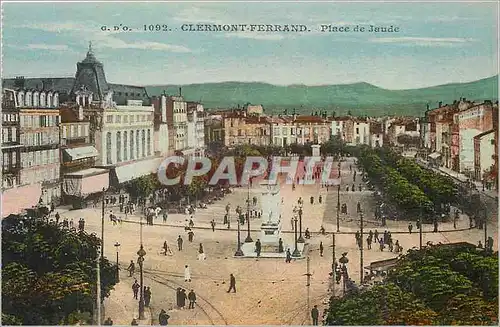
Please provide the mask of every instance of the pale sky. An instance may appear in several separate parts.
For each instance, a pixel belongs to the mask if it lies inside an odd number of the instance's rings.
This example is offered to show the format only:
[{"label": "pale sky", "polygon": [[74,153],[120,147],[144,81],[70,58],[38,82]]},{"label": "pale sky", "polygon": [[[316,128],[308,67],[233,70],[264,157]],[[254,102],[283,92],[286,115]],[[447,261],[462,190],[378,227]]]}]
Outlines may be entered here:
[{"label": "pale sky", "polygon": [[[305,84],[309,85],[366,82],[388,89],[417,88],[455,82],[467,82],[498,74],[498,3],[476,3],[301,3],[94,3],[3,3],[3,76],[49,77],[74,76],[77,62],[85,57],[89,41],[93,42],[94,54],[104,65],[108,82],[140,85],[163,84],[183,84],[230,81],[257,81],[283,85],[294,84]],[[182,32],[182,24],[305,24],[310,31],[302,33],[243,32]],[[375,25],[400,27],[399,33],[320,32],[321,24],[352,27]],[[144,24],[167,24],[169,32],[142,32]],[[104,25],[109,26],[122,24],[132,28],[131,32],[103,32],[100,28]]]}]

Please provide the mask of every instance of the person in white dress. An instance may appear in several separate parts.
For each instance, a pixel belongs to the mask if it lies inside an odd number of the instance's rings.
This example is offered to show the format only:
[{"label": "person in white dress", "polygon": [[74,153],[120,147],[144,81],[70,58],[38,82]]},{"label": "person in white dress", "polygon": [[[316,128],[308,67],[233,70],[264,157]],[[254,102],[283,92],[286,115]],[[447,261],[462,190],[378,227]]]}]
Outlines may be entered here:
[{"label": "person in white dress", "polygon": [[191,282],[191,278],[190,269],[188,265],[185,265],[184,275],[185,281],[186,282]]}]

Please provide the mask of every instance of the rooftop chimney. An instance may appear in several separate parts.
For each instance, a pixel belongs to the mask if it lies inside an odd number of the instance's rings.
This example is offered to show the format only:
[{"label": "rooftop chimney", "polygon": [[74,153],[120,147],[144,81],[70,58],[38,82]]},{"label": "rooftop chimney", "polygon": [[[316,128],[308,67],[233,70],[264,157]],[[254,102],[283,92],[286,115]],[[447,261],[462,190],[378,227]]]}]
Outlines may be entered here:
[{"label": "rooftop chimney", "polygon": [[179,96],[182,96],[182,89],[183,88],[179,87]]}]

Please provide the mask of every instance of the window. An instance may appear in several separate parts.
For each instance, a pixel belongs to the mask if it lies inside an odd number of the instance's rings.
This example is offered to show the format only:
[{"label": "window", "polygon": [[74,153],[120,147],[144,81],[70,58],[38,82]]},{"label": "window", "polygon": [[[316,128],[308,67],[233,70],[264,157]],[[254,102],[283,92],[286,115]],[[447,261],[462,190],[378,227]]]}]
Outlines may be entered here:
[{"label": "window", "polygon": [[242,132],[240,128],[238,131],[238,136],[242,136]]},{"label": "window", "polygon": [[128,116],[126,115],[122,118],[124,118],[124,123],[128,123]]},{"label": "window", "polygon": [[123,156],[123,160],[126,161],[128,160],[128,140],[127,138],[128,134],[126,130],[123,135],[123,148],[124,152]]},{"label": "window", "polygon": [[113,116],[111,115],[107,115],[106,120],[107,123],[113,123]]},{"label": "window", "polygon": [[138,160],[140,157],[140,131],[138,130],[137,129],[135,134],[136,144],[136,156],[135,156]]},{"label": "window", "polygon": [[356,128],[356,134],[359,134],[359,128]]},{"label": "window", "polygon": [[134,159],[134,131],[130,131],[130,158],[131,160]]},{"label": "window", "polygon": [[134,117],[132,114],[130,117],[130,123],[134,123]]},{"label": "window", "polygon": [[116,123],[121,123],[121,116],[116,116]]},{"label": "window", "polygon": [[151,154],[151,131],[149,130],[147,130],[147,153],[149,157]]},{"label": "window", "polygon": [[125,96],[128,96],[128,92],[127,93],[126,91]]},{"label": "window", "polygon": [[145,130],[142,130],[141,139],[142,137],[142,157],[145,157],[146,155],[146,148],[145,150],[146,144],[146,139]]},{"label": "window", "polygon": [[111,132],[108,132],[106,138],[106,144],[107,164],[111,164],[112,163],[112,159],[111,152],[112,151],[111,147],[112,139],[111,141],[112,135],[111,137]]},{"label": "window", "polygon": [[117,162],[121,162],[121,151],[122,147],[121,140],[121,132],[118,131],[116,135],[116,140]]}]

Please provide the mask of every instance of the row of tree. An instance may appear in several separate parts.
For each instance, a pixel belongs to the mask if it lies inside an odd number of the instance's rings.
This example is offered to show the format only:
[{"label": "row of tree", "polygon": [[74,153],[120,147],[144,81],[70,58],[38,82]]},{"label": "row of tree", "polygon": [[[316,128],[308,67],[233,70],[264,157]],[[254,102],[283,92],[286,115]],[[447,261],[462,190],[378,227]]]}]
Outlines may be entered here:
[{"label": "row of tree", "polygon": [[456,203],[458,198],[458,189],[455,183],[450,177],[439,174],[429,169],[422,168],[417,163],[410,159],[402,157],[391,149],[386,147],[375,150],[385,164],[394,168],[405,178],[410,182],[417,186],[432,200],[437,211],[440,211],[446,205]]},{"label": "row of tree", "polygon": [[358,164],[362,167],[370,181],[379,188],[383,192],[385,197],[393,203],[400,209],[408,213],[407,217],[414,217],[415,215],[422,214],[426,217],[430,216],[433,211],[433,203],[426,194],[420,188],[409,181],[397,170],[386,164],[380,157],[375,150],[368,147],[359,147],[351,149],[352,154],[358,158]]},{"label": "row of tree", "polygon": [[116,267],[106,259],[101,260],[98,254],[101,240],[94,234],[61,228],[55,224],[35,217],[24,218],[16,215],[12,215],[2,220],[2,325],[69,325],[79,323],[90,324],[96,297],[97,260],[100,260],[101,282],[101,295],[103,299],[109,295],[116,282]]},{"label": "row of tree", "polygon": [[354,293],[349,294],[340,299],[332,298],[325,316],[325,325],[498,325],[498,253],[486,255],[483,250],[478,251],[472,244],[462,243],[462,244],[427,247],[422,250],[411,250],[404,256],[382,284]]}]

